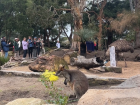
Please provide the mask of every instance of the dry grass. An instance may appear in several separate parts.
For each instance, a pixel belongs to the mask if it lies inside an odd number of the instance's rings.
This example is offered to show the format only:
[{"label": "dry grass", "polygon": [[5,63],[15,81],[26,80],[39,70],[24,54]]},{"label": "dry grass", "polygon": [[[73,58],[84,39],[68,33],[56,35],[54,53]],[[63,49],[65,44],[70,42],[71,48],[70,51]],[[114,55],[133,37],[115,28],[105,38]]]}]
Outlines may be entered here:
[{"label": "dry grass", "polygon": [[136,24],[138,20],[139,16],[140,15],[136,13],[132,13],[124,11],[123,13],[119,14],[118,13],[117,19],[110,19],[111,25],[111,29],[114,30],[120,34],[128,27],[129,27],[133,26],[131,25],[135,23]]}]

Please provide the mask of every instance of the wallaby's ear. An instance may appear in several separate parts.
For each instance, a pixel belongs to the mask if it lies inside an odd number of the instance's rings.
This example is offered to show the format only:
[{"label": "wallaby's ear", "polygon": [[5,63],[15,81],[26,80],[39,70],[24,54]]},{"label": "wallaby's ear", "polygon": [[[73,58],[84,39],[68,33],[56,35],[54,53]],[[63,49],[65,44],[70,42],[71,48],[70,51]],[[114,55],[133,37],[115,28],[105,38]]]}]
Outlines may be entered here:
[{"label": "wallaby's ear", "polygon": [[64,68],[64,65],[60,64],[59,66],[59,70],[62,70],[63,72]]}]

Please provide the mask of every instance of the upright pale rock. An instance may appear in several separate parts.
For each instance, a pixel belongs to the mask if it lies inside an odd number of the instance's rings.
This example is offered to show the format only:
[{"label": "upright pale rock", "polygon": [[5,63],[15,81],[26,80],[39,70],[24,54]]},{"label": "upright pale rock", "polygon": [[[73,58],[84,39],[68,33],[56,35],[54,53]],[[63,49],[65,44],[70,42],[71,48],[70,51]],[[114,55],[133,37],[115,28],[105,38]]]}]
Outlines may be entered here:
[{"label": "upright pale rock", "polygon": [[112,46],[110,48],[110,66],[112,67],[116,67],[116,63],[115,54],[115,48],[116,47]]}]

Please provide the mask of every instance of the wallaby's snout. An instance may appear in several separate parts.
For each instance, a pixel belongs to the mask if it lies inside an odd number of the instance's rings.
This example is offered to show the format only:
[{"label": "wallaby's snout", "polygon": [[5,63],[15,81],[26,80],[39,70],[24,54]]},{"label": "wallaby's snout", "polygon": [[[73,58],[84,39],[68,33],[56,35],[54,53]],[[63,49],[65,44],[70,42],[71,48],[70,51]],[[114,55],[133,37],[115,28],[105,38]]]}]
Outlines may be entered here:
[{"label": "wallaby's snout", "polygon": [[61,71],[59,71],[61,70],[57,71],[55,75],[58,76],[59,76]]}]

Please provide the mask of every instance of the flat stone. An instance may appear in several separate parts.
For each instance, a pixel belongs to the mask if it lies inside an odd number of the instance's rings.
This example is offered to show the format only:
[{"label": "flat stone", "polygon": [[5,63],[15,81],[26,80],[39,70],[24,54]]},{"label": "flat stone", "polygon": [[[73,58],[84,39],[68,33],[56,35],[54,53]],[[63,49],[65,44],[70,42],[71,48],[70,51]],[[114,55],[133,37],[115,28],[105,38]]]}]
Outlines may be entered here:
[{"label": "flat stone", "polygon": [[45,101],[37,98],[19,98],[21,99],[17,99],[6,104],[7,105],[42,105],[46,103]]},{"label": "flat stone", "polygon": [[101,67],[101,68],[105,70],[105,72],[109,72],[122,73],[122,68],[118,67],[114,67],[105,66]]},{"label": "flat stone", "polygon": [[78,103],[78,105],[140,105],[140,88],[135,88],[131,89],[113,89],[103,90],[93,89],[89,89],[80,99]]},{"label": "flat stone", "polygon": [[135,88],[140,87],[140,75],[138,75],[133,77],[132,77],[128,79],[124,82],[117,86],[112,86],[111,89],[124,89]]},{"label": "flat stone", "polygon": [[107,77],[101,77],[94,75],[86,75],[88,79],[90,87],[91,86],[104,85],[118,84],[119,84],[125,81],[127,79],[125,78],[121,78]]}]

